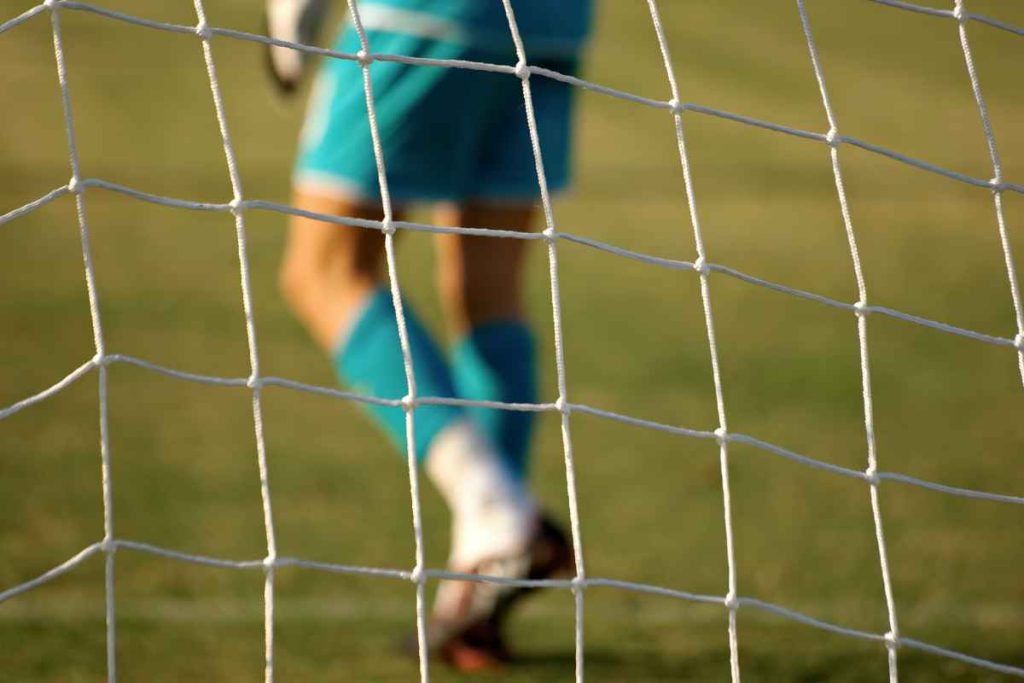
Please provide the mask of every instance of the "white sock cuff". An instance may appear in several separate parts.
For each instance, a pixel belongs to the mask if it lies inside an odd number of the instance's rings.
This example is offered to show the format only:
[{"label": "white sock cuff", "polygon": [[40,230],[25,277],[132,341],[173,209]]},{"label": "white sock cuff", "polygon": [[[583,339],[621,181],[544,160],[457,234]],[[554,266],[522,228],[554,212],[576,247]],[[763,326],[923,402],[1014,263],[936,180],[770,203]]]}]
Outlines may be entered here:
[{"label": "white sock cuff", "polygon": [[470,565],[486,557],[515,552],[523,547],[532,533],[537,515],[537,506],[525,487],[504,464],[494,447],[473,421],[467,418],[453,423],[438,434],[429,448],[425,465],[428,474],[448,504],[453,516],[452,561],[458,565]]},{"label": "white sock cuff", "polygon": [[492,469],[492,462],[498,459],[493,447],[475,424],[469,418],[463,418],[447,426],[436,435],[428,450],[425,463],[428,474],[450,503],[454,503],[465,475],[484,469]]}]

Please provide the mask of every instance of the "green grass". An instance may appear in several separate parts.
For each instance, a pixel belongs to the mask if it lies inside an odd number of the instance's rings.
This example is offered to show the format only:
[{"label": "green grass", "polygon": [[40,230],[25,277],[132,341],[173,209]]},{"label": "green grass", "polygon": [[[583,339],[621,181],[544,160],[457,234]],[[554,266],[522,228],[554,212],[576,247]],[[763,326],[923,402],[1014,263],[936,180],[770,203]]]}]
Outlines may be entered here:
[{"label": "green grass", "polygon": [[[259,558],[265,553],[249,395],[245,390],[199,386],[118,364],[110,368],[110,421],[116,536],[225,558]],[[194,37],[166,34],[65,10],[62,21],[83,174],[174,197],[225,202],[230,192],[199,45]],[[107,348],[190,372],[243,377],[249,371],[231,217],[157,207],[95,189],[85,195]],[[573,401],[652,420],[706,430],[718,425],[697,278],[562,242],[559,253],[569,392]],[[726,592],[726,562],[716,445],[574,414],[571,419],[588,574],[716,595]],[[868,321],[880,467],[958,486],[1021,495],[1024,398],[1012,351],[877,316]],[[839,466],[863,469],[867,462],[854,316],[714,274],[711,283],[729,427]],[[710,259],[773,281],[853,302],[857,293],[825,146],[696,114],[685,120],[698,204]],[[872,302],[987,333],[1012,337],[1013,317],[990,193],[844,146],[840,155]],[[729,449],[739,591],[828,621],[881,634],[887,622],[867,487],[739,444]],[[841,132],[980,178],[992,174],[954,23],[849,0],[814,0],[809,10]],[[340,563],[410,568],[414,553],[404,467],[351,404],[270,387],[263,406],[280,553]],[[1019,666],[1024,665],[1023,508],[962,499],[886,482],[881,498],[901,630],[906,636]],[[117,557],[118,663],[123,680],[255,680],[262,668],[262,575],[185,565],[123,550]],[[0,423],[0,590],[34,577],[102,537],[95,374]],[[644,252],[692,261],[696,253],[668,114],[587,92],[580,97],[576,191],[555,206],[560,229]],[[661,0],[684,99],[812,131],[827,129],[794,2]],[[0,229],[0,407],[54,383],[94,354],[73,202],[67,196]],[[279,573],[277,663],[280,680],[414,680],[416,665],[392,654],[394,641],[414,625],[413,590],[407,583],[289,570]],[[586,673],[589,680],[723,680],[729,675],[725,609],[604,588],[586,592]],[[48,21],[41,16],[1,36],[0,213],[66,183],[70,174]],[[104,678],[103,560],[94,558],[58,580],[0,605],[0,680],[91,681]],[[246,196],[284,201],[301,105],[275,100],[263,76],[259,46],[217,39],[214,49]],[[884,649],[744,608],[739,614],[740,658],[746,680],[881,680],[887,670]],[[246,215],[263,372],[330,386],[330,367],[285,310],[274,285],[285,219],[255,210]],[[670,96],[644,2],[605,0],[585,76],[603,84],[666,100]],[[1024,183],[1024,91],[1019,86],[1024,40],[972,23],[969,32],[1008,180]],[[486,680],[567,681],[573,673],[573,601],[562,592],[539,597],[512,624],[522,663]],[[533,480],[542,499],[562,520],[568,517],[558,420],[541,417]],[[438,329],[429,237],[412,233],[404,238],[398,266],[404,289]],[[545,399],[555,398],[547,266],[539,250],[530,264],[530,313],[542,338]],[[903,680],[1000,680],[999,675],[905,649],[900,658]],[[444,561],[448,520],[435,492],[425,491],[425,534],[431,567]],[[209,0],[211,23],[257,31],[258,8],[241,0]],[[102,5],[157,19],[193,23],[190,4],[105,0]],[[1024,197],[1008,193],[1004,204],[1013,247],[1024,254]],[[1022,6],[974,0],[970,8],[1024,26]],[[31,5],[8,1],[1,20]],[[435,667],[436,680],[463,680]]]}]

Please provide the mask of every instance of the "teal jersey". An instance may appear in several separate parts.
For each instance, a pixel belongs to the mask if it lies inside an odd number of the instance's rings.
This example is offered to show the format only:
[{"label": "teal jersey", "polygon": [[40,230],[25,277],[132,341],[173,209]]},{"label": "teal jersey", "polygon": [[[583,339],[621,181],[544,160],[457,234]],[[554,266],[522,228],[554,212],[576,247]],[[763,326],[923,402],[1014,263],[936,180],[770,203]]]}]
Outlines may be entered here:
[{"label": "teal jersey", "polygon": [[[505,52],[512,47],[511,36],[502,0],[360,0],[358,5],[363,23],[368,28],[471,45],[478,48],[492,48],[497,52]],[[589,33],[592,19],[592,0],[510,0],[528,57],[572,56],[579,52]]]}]

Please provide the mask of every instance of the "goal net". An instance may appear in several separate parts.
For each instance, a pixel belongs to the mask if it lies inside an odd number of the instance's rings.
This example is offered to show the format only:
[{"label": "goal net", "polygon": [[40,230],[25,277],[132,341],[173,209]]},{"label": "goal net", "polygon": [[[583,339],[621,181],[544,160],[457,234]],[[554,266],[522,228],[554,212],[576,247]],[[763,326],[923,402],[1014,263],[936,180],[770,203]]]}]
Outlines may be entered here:
[{"label": "goal net", "polygon": [[[182,25],[159,22],[75,0],[48,0],[17,16],[0,21],[0,35],[27,21],[50,21],[69,152],[70,181],[0,217],[0,226],[70,194],[76,204],[94,344],[90,357],[54,385],[0,410],[3,419],[55,396],[87,374],[98,376],[103,520],[103,537],[32,580],[0,589],[2,603],[71,571],[94,555],[105,558],[106,660],[109,681],[116,678],[115,560],[118,552],[146,553],[175,561],[260,572],[264,575],[265,676],[269,682],[274,676],[275,574],[279,568],[295,566],[329,572],[388,578],[415,584],[420,675],[425,682],[430,672],[426,648],[427,580],[449,579],[547,587],[571,592],[575,602],[575,679],[583,680],[585,652],[583,612],[587,587],[603,586],[720,606],[727,614],[731,679],[741,679],[737,614],[740,609],[760,610],[843,636],[873,642],[887,655],[890,680],[898,680],[900,648],[914,649],[1005,674],[1024,677],[1024,669],[914,639],[900,630],[879,496],[882,481],[924,488],[938,493],[1010,505],[1024,505],[1024,496],[961,488],[884,469],[876,454],[869,346],[871,317],[881,316],[1006,349],[1008,369],[1014,363],[1024,385],[1024,312],[1004,208],[1006,194],[1024,194],[1024,186],[1005,179],[969,40],[970,25],[981,24],[1024,38],[1024,28],[968,11],[961,0],[944,10],[895,0],[872,0],[893,10],[934,16],[955,26],[988,149],[992,176],[975,178],[845,134],[833,108],[804,0],[795,0],[824,113],[821,130],[802,130],[687,101],[677,77],[656,0],[646,1],[665,69],[668,99],[652,99],[533,65],[518,32],[513,0],[490,0],[503,3],[518,60],[516,64],[496,64],[375,54],[361,25],[357,0],[348,0],[349,12],[362,46],[356,55],[285,42],[208,23],[202,0],[194,0],[196,24]],[[239,560],[191,554],[119,537],[114,526],[107,376],[111,364],[127,364],[187,382],[244,387],[250,389],[266,544],[265,557]],[[444,403],[512,410],[556,413],[560,420],[576,573],[568,580],[525,581],[459,574],[428,566],[425,562],[419,481],[414,452],[415,406]],[[535,404],[504,404],[418,395],[405,326],[394,242],[397,231],[443,232],[542,242],[548,260],[557,390],[555,401]],[[162,196],[81,174],[60,22],[65,12],[85,12],[155,30],[195,35],[203,53],[232,192],[230,200],[216,204]],[[376,60],[503,73],[520,79],[544,218],[543,231],[524,233],[472,227],[446,227],[395,220],[375,115],[373,87],[369,67]],[[246,213],[259,210],[306,217],[384,233],[388,277],[396,314],[409,392],[400,400],[387,400],[262,374],[247,252]],[[87,197],[94,190],[117,193],[142,201],[178,208],[231,214],[235,223],[242,306],[245,314],[250,372],[245,378],[197,375],[118,353],[107,346],[90,242]],[[410,569],[331,564],[278,554],[262,414],[262,391],[271,385],[359,402],[402,407],[406,416],[408,474],[415,553]],[[311,213],[249,196],[244,192],[225,113],[213,50],[213,38],[272,44],[361,65],[380,186],[383,220],[371,221]],[[559,244],[571,242],[657,267],[692,273],[698,278],[717,410],[717,424],[708,430],[660,423],[571,401],[567,388],[558,266]],[[715,441],[719,448],[727,572],[720,594],[708,595],[589,575],[585,568],[570,421],[571,413],[587,414],[688,438]],[[705,247],[687,147],[686,124],[692,117],[711,117],[820,143],[828,154],[856,285],[857,301],[845,301],[761,279],[714,261]],[[843,178],[842,154],[849,146],[992,193],[993,230],[997,230],[1017,328],[999,337],[871,303]],[[866,456],[863,469],[845,468],[730,429],[713,313],[712,276],[733,279],[847,313],[856,320]],[[863,483],[871,513],[888,620],[886,633],[868,632],[824,621],[781,605],[746,596],[737,578],[730,494],[730,447],[742,443],[805,466]],[[665,126],[673,125],[696,252],[691,260],[676,260],[634,251],[560,230],[551,204],[533,109],[531,82],[536,78],[554,79],[665,114]]]}]

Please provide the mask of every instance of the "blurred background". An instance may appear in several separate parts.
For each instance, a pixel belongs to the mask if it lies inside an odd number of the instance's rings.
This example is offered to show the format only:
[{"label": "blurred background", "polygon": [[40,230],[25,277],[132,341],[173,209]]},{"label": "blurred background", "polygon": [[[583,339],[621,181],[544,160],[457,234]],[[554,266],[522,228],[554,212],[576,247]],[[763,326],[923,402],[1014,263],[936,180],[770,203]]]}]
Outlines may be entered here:
[{"label": "blurred background", "polygon": [[[132,366],[110,367],[110,422],[116,536],[183,551],[235,559],[260,559],[265,552],[249,391],[179,382]],[[231,194],[199,41],[66,9],[60,14],[83,174],[171,197],[225,203]],[[95,188],[85,193],[107,349],[184,371],[239,378],[249,373],[233,223],[229,215],[164,208]],[[718,426],[697,277],[561,242],[559,252],[569,395],[574,402],[696,430]],[[588,574],[716,595],[728,590],[717,445],[576,414],[571,419]],[[874,315],[869,330],[880,468],[947,484],[1015,495],[1024,494],[1024,397],[1013,351]],[[845,146],[841,159],[871,302],[1003,338],[1016,332],[991,193]],[[851,303],[858,298],[826,145],[706,116],[685,115],[697,199],[710,261]],[[855,318],[848,313],[713,274],[711,281],[729,428],[843,467],[867,467]],[[993,175],[954,22],[851,0],[810,0],[808,9],[841,132],[979,179]],[[845,626],[882,634],[888,627],[867,486],[736,444],[730,450],[739,592]],[[330,562],[409,569],[414,561],[406,469],[354,405],[270,386],[263,397],[279,553]],[[880,496],[902,635],[1003,662],[1024,666],[1024,508],[884,483]],[[123,680],[257,680],[263,666],[262,573],[216,570],[122,550],[117,556],[118,667]],[[102,538],[97,385],[94,372],[56,396],[0,422],[0,590],[28,580]],[[654,255],[693,261],[695,254],[671,118],[666,112],[580,91],[576,189],[554,208],[559,229]],[[660,4],[684,100],[807,130],[828,130],[794,1],[663,0]],[[0,227],[0,406],[7,406],[56,382],[94,354],[74,202],[69,195]],[[414,626],[413,585],[287,568],[278,573],[277,669],[280,680],[415,680],[416,664],[394,655],[394,640]],[[589,681],[723,680],[729,675],[725,609],[604,588],[586,592],[586,673]],[[0,35],[0,215],[68,182],[70,172],[49,20],[45,14]],[[99,555],[52,583],[0,604],[0,680],[89,681],[104,679],[103,562]],[[246,197],[285,202],[303,100],[280,101],[264,76],[260,45],[217,37],[213,48]],[[746,680],[882,680],[886,675],[885,649],[745,608],[739,612],[740,657]],[[263,373],[332,387],[332,369],[286,310],[275,288],[285,217],[252,210],[245,215]],[[645,2],[604,0],[584,77],[662,101],[671,98]],[[968,31],[1008,181],[1024,183],[1024,38],[972,22]],[[567,591],[535,600],[511,625],[523,662],[488,680],[570,680],[573,669],[573,605]],[[401,284],[434,329],[440,330],[429,235],[406,234],[398,258]],[[568,519],[558,416],[541,416],[533,480],[546,506]],[[530,314],[540,334],[544,400],[556,396],[547,261],[538,248],[530,263]],[[999,674],[905,649],[900,660],[904,680],[1001,681]],[[195,24],[190,1],[96,0],[96,4],[157,20]],[[207,0],[210,24],[259,32],[259,2]],[[437,495],[424,491],[428,561],[443,565],[448,519]],[[1024,262],[1024,196],[1007,192],[1003,203],[1019,266]],[[968,8],[1024,27],[1024,4],[973,0]],[[0,22],[33,6],[32,0],[3,0]],[[436,681],[459,678],[435,666]]]}]

